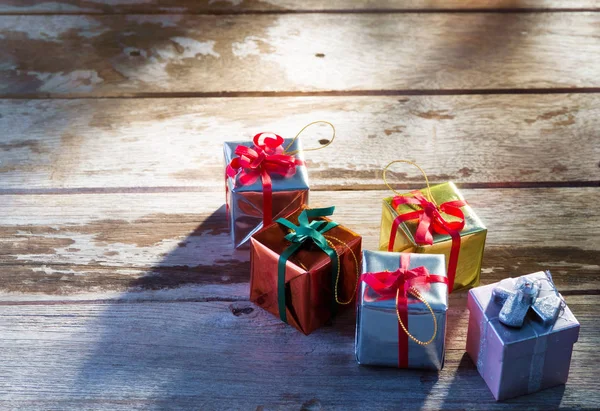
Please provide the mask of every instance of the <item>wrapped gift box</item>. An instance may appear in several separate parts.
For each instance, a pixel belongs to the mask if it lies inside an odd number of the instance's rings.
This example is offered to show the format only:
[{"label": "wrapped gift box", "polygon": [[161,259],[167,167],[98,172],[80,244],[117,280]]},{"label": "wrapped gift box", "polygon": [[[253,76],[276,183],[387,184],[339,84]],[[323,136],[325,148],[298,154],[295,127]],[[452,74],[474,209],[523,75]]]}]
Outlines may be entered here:
[{"label": "wrapped gift box", "polygon": [[[290,213],[308,203],[309,188],[306,167],[301,165],[295,165],[287,176],[272,172],[268,173],[272,184],[272,193],[266,195],[270,198],[272,213],[266,216],[263,212],[265,199],[262,179],[258,178],[250,184],[243,184],[240,180],[241,172],[234,176],[226,176],[226,203],[230,231],[234,246],[238,248],[247,247],[251,236],[262,228],[265,217],[268,225],[277,218]],[[231,164],[232,159],[237,158],[236,149],[240,146],[255,149],[257,144],[262,144],[263,135],[258,138],[254,137],[254,142],[244,141],[224,142],[224,156],[226,165]],[[303,157],[300,140],[296,139],[287,151],[296,152],[292,157],[303,163]],[[281,148],[287,148],[292,139],[281,139]]]},{"label": "wrapped gift box", "polygon": [[[448,287],[446,282],[437,282],[446,279],[445,259],[443,255],[414,254],[370,251],[363,251],[363,267],[357,305],[356,341],[355,348],[358,364],[439,370],[443,367],[445,346],[446,314],[448,307]],[[428,271],[428,275],[442,277],[430,283],[418,281],[414,286],[433,311],[437,325],[437,332],[430,311],[424,302],[412,297],[410,293],[406,306],[407,312],[404,317],[397,309],[396,300],[398,281],[393,282],[394,277],[381,276],[381,274],[394,274],[403,265],[411,272],[405,278],[411,277],[414,272],[423,274],[423,266]],[[365,277],[373,274],[378,275],[381,282],[391,284],[388,292],[379,294],[369,285]],[[424,342],[434,338],[428,345],[420,344],[409,338],[399,322],[399,313],[409,333],[419,341]],[[405,282],[404,287],[412,285]]]},{"label": "wrapped gift box", "polygon": [[[452,262],[451,253],[452,247],[452,239],[449,235],[433,232],[431,245],[415,239],[420,221],[416,218],[400,223],[393,239],[393,247],[389,247],[394,220],[400,215],[404,215],[422,210],[426,213],[431,211],[428,207],[415,204],[401,204],[396,207],[393,206],[394,197],[390,197],[383,200],[383,206],[380,239],[380,250],[396,251],[433,254],[444,254],[446,257],[448,276],[453,287],[451,291],[478,285],[487,230],[481,221],[469,205],[458,207],[464,215],[464,226],[460,231],[460,247],[457,256],[455,275],[451,270]],[[434,200],[443,211],[443,204],[449,202],[464,201],[464,198],[452,182],[431,186],[431,193]],[[448,222],[460,222],[459,218],[442,212],[441,216]],[[432,220],[431,228],[436,226],[434,216],[429,216]],[[424,198],[426,195],[426,189],[418,191]],[[410,198],[414,192],[402,195]]]},{"label": "wrapped gift box", "polygon": [[538,272],[516,279],[510,278],[494,284],[475,288],[469,291],[468,306],[470,312],[467,341],[467,351],[477,366],[479,372],[487,384],[496,400],[502,400],[566,383],[568,375],[573,347],[578,338],[580,325],[554,286],[548,273]]},{"label": "wrapped gift box", "polygon": [[[336,294],[334,290],[334,283],[338,273],[332,271],[333,265],[330,257],[310,240],[305,241],[298,250],[292,253],[285,265],[285,316],[288,323],[307,335],[328,321],[337,310],[349,304],[355,298],[361,255],[361,237],[347,228],[338,225],[323,233],[334,245],[339,258],[339,275],[337,299],[347,304],[343,305],[335,303]],[[279,310],[278,271],[280,256],[293,244],[284,238],[291,232],[289,228],[277,222],[252,236],[251,241],[251,259],[250,300],[264,309],[281,318]],[[300,215],[306,210],[298,210],[285,218],[297,226]],[[309,221],[318,221],[331,222],[327,217],[309,218]]]}]

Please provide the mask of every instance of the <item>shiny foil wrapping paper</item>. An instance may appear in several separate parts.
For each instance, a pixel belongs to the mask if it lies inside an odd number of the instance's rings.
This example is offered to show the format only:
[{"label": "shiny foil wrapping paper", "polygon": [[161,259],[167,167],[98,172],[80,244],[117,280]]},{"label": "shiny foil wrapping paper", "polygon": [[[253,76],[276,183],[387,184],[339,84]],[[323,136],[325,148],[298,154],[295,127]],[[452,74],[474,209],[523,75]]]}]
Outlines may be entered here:
[{"label": "shiny foil wrapping paper", "polygon": [[[461,232],[461,241],[454,286],[454,291],[477,286],[479,282],[483,253],[487,231],[484,225],[470,206],[467,205],[461,208],[465,216],[465,226]],[[420,245],[415,242],[414,236],[417,226],[417,220],[411,220],[401,224],[396,235],[393,251],[433,254],[444,254],[448,264],[452,242],[451,237],[447,235],[433,234],[433,245]],[[397,210],[393,209],[391,202],[393,197],[384,198],[383,205],[379,249],[387,252],[393,220],[399,215],[416,210],[418,207],[405,204],[399,206]],[[452,181],[430,187],[432,195],[438,205],[448,201],[459,200],[465,200]],[[449,222],[456,218],[450,216],[444,216]],[[426,196],[426,189],[421,190]]]},{"label": "shiny foil wrapping paper", "polygon": [[[515,283],[516,279],[511,278],[498,283],[475,288],[469,291],[468,306],[470,312],[467,339],[467,351],[497,401],[502,400],[538,391],[547,388],[566,383],[568,375],[573,347],[578,338],[580,325],[566,304],[561,310],[557,320],[552,325],[544,325],[530,310],[521,328],[508,327],[500,322],[498,317],[503,305],[493,300],[493,290],[498,285],[508,287]],[[543,271],[525,276],[532,281],[539,280],[543,291],[539,293],[540,298],[553,292],[545,280],[546,276]]]},{"label": "shiny foil wrapping paper", "polygon": [[[399,360],[398,345],[399,324],[394,299],[377,300],[377,296],[364,281],[360,283],[357,305],[357,316],[355,350],[357,362],[362,365],[372,365],[398,367]],[[448,286],[442,283],[435,283],[417,288],[434,311],[438,325],[438,330],[433,342],[427,345],[420,345],[408,338],[408,368],[441,370],[444,362],[445,344],[446,314],[448,307]],[[413,336],[422,341],[429,340],[433,332],[433,320],[430,312],[424,303],[410,297],[408,307],[408,320],[407,329]],[[396,271],[400,264],[400,253],[372,251],[363,251],[362,272]],[[446,276],[444,255],[410,254],[410,269],[421,266],[426,267],[432,275]]]},{"label": "shiny foil wrapping paper", "polygon": [[[234,179],[226,177],[226,196],[227,214],[232,241],[236,248],[248,248],[250,237],[261,229],[263,224],[263,198],[262,183],[260,177],[255,183],[248,185],[239,185],[238,176]],[[272,199],[273,221],[294,211],[304,205],[308,204],[308,198],[309,188],[307,171],[305,166],[297,166],[295,174],[289,177],[284,177],[277,175],[272,175]],[[226,166],[236,156],[234,152],[238,145],[253,147],[253,141],[224,142],[224,158]],[[290,148],[290,150],[301,150],[301,144],[298,138]],[[296,159],[304,160],[302,150],[295,155]],[[286,149],[292,140],[286,138],[282,146]]]},{"label": "shiny foil wrapping paper", "polygon": [[[334,295],[330,279],[338,273],[332,273],[332,263],[327,255],[311,242],[308,242],[290,257],[286,265],[285,280],[287,317],[288,323],[307,335],[326,323],[332,317],[331,306]],[[250,248],[251,265],[250,300],[279,318],[277,286],[278,260],[280,255],[291,243],[284,239],[288,229],[276,222],[265,229],[252,236]],[[325,237],[334,237],[347,244],[356,257],[356,263],[349,249],[333,239],[332,241],[340,258],[340,277],[338,287],[339,300],[345,302],[355,297],[355,287],[360,269],[361,249],[362,237],[343,226],[337,226],[326,232]],[[300,210],[298,210],[285,218],[297,225]],[[337,305],[338,311],[355,305],[351,303],[346,305]]]}]

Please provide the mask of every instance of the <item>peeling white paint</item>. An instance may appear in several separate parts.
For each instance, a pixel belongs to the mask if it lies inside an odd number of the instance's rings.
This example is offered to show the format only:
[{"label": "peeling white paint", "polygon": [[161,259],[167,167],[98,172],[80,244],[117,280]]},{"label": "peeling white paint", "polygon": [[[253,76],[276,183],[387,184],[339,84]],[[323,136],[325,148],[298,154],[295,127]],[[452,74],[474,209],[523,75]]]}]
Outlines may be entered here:
[{"label": "peeling white paint", "polygon": [[3,31],[5,36],[11,32],[25,33],[29,39],[56,42],[62,42],[61,36],[70,31],[74,31],[79,36],[87,38],[91,38],[106,32],[109,28],[100,23],[97,19],[81,16],[76,19],[69,16],[50,16],[37,21],[37,24],[33,24],[29,18],[18,18],[11,21]]},{"label": "peeling white paint", "polygon": [[184,52],[177,54],[180,59],[187,58],[193,58],[199,55],[207,56],[220,57],[219,53],[214,51],[215,41],[211,40],[203,42],[198,41],[190,38],[184,37],[173,37],[169,40],[171,40],[179,45],[184,48]]},{"label": "peeling white paint", "polygon": [[[42,272],[47,275],[58,274],[84,275],[86,271],[75,271],[71,269],[62,269],[64,270],[59,269],[55,269],[46,265],[42,265],[41,267],[35,267],[31,268],[32,271],[37,272]],[[64,278],[68,278],[70,277],[66,277]]]},{"label": "peeling white paint", "polygon": [[[120,57],[113,62],[113,66],[119,73],[132,80],[121,85],[124,88],[134,88],[138,86],[140,82],[156,84],[164,83],[167,84],[173,80],[167,70],[168,64],[182,64],[185,59],[194,59],[208,56],[217,58],[221,57],[214,49],[216,42],[212,40],[204,41],[198,41],[190,38],[177,36],[169,39],[171,42],[146,50],[142,50],[132,47],[124,47],[123,53],[126,57]],[[141,52],[139,57],[130,56],[128,53],[135,50]],[[177,51],[180,46],[184,51]]]},{"label": "peeling white paint", "polygon": [[20,292],[0,292],[0,298],[3,302],[20,301],[149,301],[147,300],[158,301],[197,300],[200,296],[204,299],[226,298],[229,300],[247,301],[249,293],[249,283],[241,284],[213,285],[184,285],[174,289],[147,290],[132,292],[95,292],[73,293],[66,295],[57,295],[38,293],[24,294]]},{"label": "peeling white paint", "polygon": [[38,88],[39,91],[46,92],[88,92],[93,90],[97,84],[101,84],[104,80],[98,76],[97,72],[93,70],[76,70],[69,73],[60,72],[54,73],[31,71],[26,72],[27,75],[35,76],[44,83]]},{"label": "peeling white paint", "polygon": [[[300,19],[290,19],[283,16],[274,17],[267,26],[264,36],[271,50],[260,55],[262,61],[279,66],[283,75],[296,87],[305,87],[330,90],[365,89],[380,81],[381,77],[389,76],[398,70],[398,59],[389,57],[404,40],[390,37],[383,39],[381,34],[390,31],[377,25],[365,26],[358,30],[351,24],[345,24],[346,17],[326,15],[319,18],[319,27],[312,30],[306,27]],[[394,24],[391,17],[382,17],[382,25]],[[315,57],[322,53],[325,57]]]},{"label": "peeling white paint", "polygon": [[5,61],[0,63],[0,71],[12,71],[16,69],[17,69],[18,65],[13,62]]},{"label": "peeling white paint", "polygon": [[600,270],[600,265],[592,264],[587,264],[575,263],[564,261],[558,262],[541,262],[540,265],[547,267],[558,267],[565,268],[572,267],[584,270]]},{"label": "peeling white paint", "polygon": [[[140,276],[140,270],[147,270],[151,271],[151,267],[190,266],[203,265],[209,263],[215,266],[226,265],[233,261],[247,262],[249,258],[248,254],[237,253],[230,247],[230,239],[228,234],[213,235],[208,233],[199,236],[195,236],[188,240],[186,247],[178,247],[179,243],[187,238],[189,233],[183,233],[179,236],[161,240],[151,245],[140,245],[115,241],[102,241],[97,239],[97,234],[66,231],[55,233],[34,234],[21,230],[16,233],[17,239],[37,238],[52,239],[64,239],[73,240],[72,244],[56,248],[54,253],[50,258],[47,253],[39,254],[21,254],[14,256],[19,260],[43,264],[55,259],[62,262],[66,261],[77,266],[93,265],[108,266],[112,267],[125,266],[120,273],[127,275]],[[207,249],[205,245],[209,240],[214,245]],[[75,273],[70,271],[55,271],[59,273]],[[228,250],[227,255],[223,255],[223,250]],[[119,254],[111,255],[115,250]],[[82,273],[82,269],[77,272]],[[140,267],[136,269],[131,267]]]},{"label": "peeling white paint", "polygon": [[247,36],[243,42],[232,42],[232,53],[237,57],[244,58],[249,56],[258,55],[260,54],[259,42],[267,43],[265,39],[255,36]]},{"label": "peeling white paint", "polygon": [[92,12],[96,11],[92,8],[81,7],[77,5],[73,5],[64,3],[52,2],[43,2],[42,2],[20,6],[3,5],[2,8],[4,13],[23,13],[25,7],[26,13],[30,13],[35,11],[40,12],[47,12],[50,10],[54,12],[62,13],[69,12]]}]

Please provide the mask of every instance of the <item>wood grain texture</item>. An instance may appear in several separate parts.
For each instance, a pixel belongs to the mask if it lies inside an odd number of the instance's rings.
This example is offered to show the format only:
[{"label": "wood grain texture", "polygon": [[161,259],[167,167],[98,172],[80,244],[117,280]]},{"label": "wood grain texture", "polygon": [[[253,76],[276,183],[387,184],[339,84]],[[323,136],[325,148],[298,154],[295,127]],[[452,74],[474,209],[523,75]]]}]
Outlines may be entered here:
[{"label": "wood grain texture", "polygon": [[[580,183],[598,185],[600,181],[600,96],[595,94],[570,94],[566,95],[423,96],[403,97],[311,97],[269,98],[45,100],[36,101],[0,100],[0,128],[5,131],[0,138],[0,190],[18,192],[87,188],[154,187],[211,190],[222,190],[223,163],[221,146],[225,140],[249,140],[257,132],[270,130],[291,138],[306,124],[319,119],[329,120],[337,126],[337,140],[327,149],[306,153],[312,190],[361,189],[382,188],[381,169],[389,160],[408,158],[418,162],[433,181],[453,181],[471,187],[499,187],[531,185]],[[423,183],[420,174],[408,165],[392,168],[391,180],[404,187]],[[317,147],[321,139],[328,141],[331,131],[327,126],[313,126],[301,137],[305,147]]]},{"label": "wood grain texture", "polygon": [[[1,196],[0,213],[0,299],[7,301],[93,299],[187,299],[239,298],[247,296],[249,273],[248,251],[233,251],[228,234],[223,192],[200,193]],[[597,293],[600,279],[600,244],[593,239],[600,237],[600,192],[593,188],[565,188],[561,189],[517,189],[463,190],[464,195],[488,227],[489,231],[482,272],[482,283],[489,283],[507,277],[551,268],[557,283],[565,293]],[[336,204],[335,220],[363,236],[364,249],[378,249],[381,199],[389,192],[322,191],[313,193],[311,199],[313,206]],[[121,293],[137,291],[139,295]]]},{"label": "wood grain texture", "polygon": [[[0,410],[70,409],[131,410],[196,409],[316,410],[325,409],[600,409],[597,348],[600,332],[597,306],[600,301],[600,148],[599,3],[588,0],[361,0],[357,1],[215,0],[0,0],[0,249]],[[382,187],[379,170],[390,160],[407,157],[424,166],[433,181],[455,180],[489,229],[482,271],[482,284],[547,268],[582,326],[567,385],[497,404],[464,351],[468,317],[465,292],[451,295],[445,369],[440,373],[358,367],[353,352],[355,319],[352,310],[307,338],[247,301],[249,272],[248,252],[231,250],[224,209],[222,146],[224,140],[245,140],[258,131],[273,130],[290,137],[302,126],[320,118],[336,123],[339,139],[331,149],[308,153],[313,205],[336,205],[336,220],[363,235],[365,249],[377,249]],[[411,169],[397,168],[391,177],[402,188],[420,188],[423,180]],[[308,135],[304,145],[325,144],[330,137],[324,127]]]},{"label": "wood grain texture", "polygon": [[174,93],[219,95],[224,92],[269,92],[363,91],[484,90],[599,88],[600,82],[596,67],[600,66],[600,44],[596,38],[600,14],[591,12],[573,13],[549,13],[310,14],[215,16],[189,15],[65,16],[0,16],[0,47],[3,64],[0,68],[0,96],[123,96]]},{"label": "wood grain texture", "polygon": [[450,297],[445,367],[440,373],[357,366],[354,356],[354,314],[347,310],[332,326],[324,327],[307,337],[282,323],[275,317],[248,302],[162,303],[1,306],[0,314],[0,360],[7,373],[0,373],[0,407],[4,409],[175,409],[388,409],[517,409],[600,408],[600,387],[595,375],[598,365],[596,343],[600,337],[600,324],[597,314],[598,296],[567,296],[567,302],[581,324],[579,342],[575,344],[568,385],[497,404],[464,350],[468,319],[465,294]]},{"label": "wood grain texture", "polygon": [[597,2],[590,0],[441,0],[332,0],[328,1],[314,0],[219,0],[111,0],[110,2],[98,0],[61,0],[50,2],[39,0],[1,0],[0,5],[0,13],[9,14],[45,14],[49,13],[72,14],[88,13],[109,14],[145,13],[233,13],[256,12],[294,12],[317,11],[366,11],[459,10],[572,10],[583,9],[590,10],[599,8]]}]

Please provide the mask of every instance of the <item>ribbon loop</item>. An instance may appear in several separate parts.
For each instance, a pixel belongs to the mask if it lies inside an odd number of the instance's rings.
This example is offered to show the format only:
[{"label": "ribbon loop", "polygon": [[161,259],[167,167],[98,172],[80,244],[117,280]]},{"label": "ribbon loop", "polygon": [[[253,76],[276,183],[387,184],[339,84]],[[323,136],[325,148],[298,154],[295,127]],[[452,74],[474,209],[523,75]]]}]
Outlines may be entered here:
[{"label": "ribbon loop", "polygon": [[321,120],[317,120],[319,121],[312,122],[303,127],[296,135],[292,140],[285,150],[285,154],[293,155],[297,153],[297,151],[289,151],[295,140],[308,128],[313,125],[321,123],[330,126],[332,130],[332,136],[330,140],[325,144],[319,147],[309,148],[305,148],[304,151],[314,151],[319,150],[325,148],[331,144],[334,140],[336,136],[336,132],[335,128],[333,124],[327,121]]},{"label": "ribbon loop", "polygon": [[[280,256],[278,262],[278,306],[280,318],[283,322],[287,322],[285,286],[285,274],[287,261],[291,255],[295,252],[307,241],[312,240],[313,243],[328,255],[332,263],[332,272],[338,272],[338,264],[337,254],[334,248],[330,247],[327,240],[323,234],[328,231],[337,226],[338,224],[332,221],[316,220],[309,222],[309,218],[327,217],[333,214],[335,207],[306,209],[301,212],[298,218],[298,226],[285,218],[277,218],[276,222],[292,230],[284,238],[292,243]],[[335,311],[335,300],[332,299],[332,316]],[[332,287],[335,287],[336,279],[332,275]]]}]

